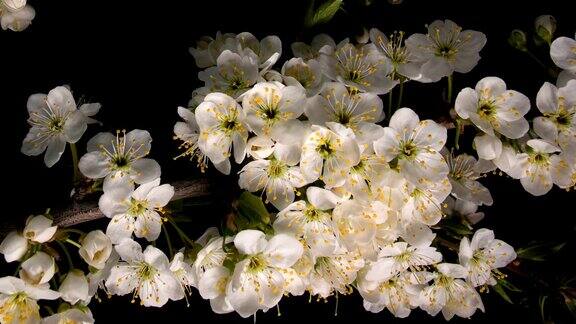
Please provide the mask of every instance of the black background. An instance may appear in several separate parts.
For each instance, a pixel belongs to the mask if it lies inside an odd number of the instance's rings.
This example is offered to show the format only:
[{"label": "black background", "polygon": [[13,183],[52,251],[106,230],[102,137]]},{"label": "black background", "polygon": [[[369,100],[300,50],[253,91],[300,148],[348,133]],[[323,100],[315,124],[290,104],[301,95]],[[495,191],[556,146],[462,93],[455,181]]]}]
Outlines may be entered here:
[{"label": "black background", "polygon": [[[176,106],[187,104],[192,90],[200,86],[194,61],[187,49],[202,35],[214,35],[217,30],[237,33],[248,30],[260,38],[273,33],[281,37],[284,51],[281,62],[292,56],[288,45],[295,40],[309,41],[316,32],[327,32],[337,40],[358,34],[362,27],[377,27],[384,31],[403,30],[408,33],[425,32],[425,25],[436,19],[449,18],[466,28],[483,31],[489,40],[481,54],[483,58],[471,74],[455,74],[455,94],[462,87],[473,86],[480,78],[493,75],[503,78],[511,89],[519,90],[530,97],[534,106],[536,93],[544,81],[552,81],[541,67],[525,55],[508,47],[506,39],[513,28],[532,30],[534,18],[541,14],[554,14],[559,22],[559,35],[573,36],[576,28],[570,1],[425,1],[407,0],[396,6],[377,0],[369,7],[360,6],[361,1],[345,1],[345,9],[330,23],[311,31],[302,30],[302,20],[307,1],[96,1],[61,0],[41,1],[29,0],[38,13],[32,25],[22,33],[0,32],[0,128],[2,168],[2,223],[19,223],[28,215],[67,204],[71,178],[69,150],[65,152],[61,161],[51,169],[45,168],[41,157],[31,158],[20,154],[21,142],[28,130],[26,100],[30,94],[48,91],[58,85],[70,84],[76,98],[102,103],[103,107],[97,117],[105,126],[91,126],[80,142],[80,151],[84,150],[85,142],[96,132],[138,128],[150,130],[153,140],[151,156],[163,166],[163,181],[201,176],[194,164],[185,160],[172,161],[178,153],[177,144],[172,138],[172,128],[177,119]],[[576,218],[573,205],[576,194],[555,188],[545,197],[534,197],[524,191],[519,182],[506,177],[491,176],[485,181],[495,200],[494,206],[483,209],[488,216],[480,225],[494,229],[498,237],[519,248],[534,240],[569,240],[567,251],[560,257],[532,267],[551,277],[573,271],[574,238]],[[96,303],[91,308],[100,323],[140,322],[253,321],[235,315],[213,315],[208,304],[195,293],[190,299],[191,306],[187,308],[184,301],[170,304],[160,310],[141,308],[122,298]],[[291,298],[281,301],[282,316],[278,318],[276,310],[258,314],[258,322],[288,322],[314,319],[337,321],[381,321],[394,319],[389,313],[371,314],[364,311],[359,296],[340,297],[339,315],[333,318],[334,300],[308,303],[308,297]],[[447,108],[440,95],[445,86],[444,81],[433,85],[410,84],[406,86],[405,106],[413,107],[422,117],[437,117],[446,114]],[[508,318],[525,322],[539,322],[536,303],[528,307],[506,304],[496,294],[483,295],[487,313],[474,315],[473,322],[487,322]],[[208,226],[218,226],[225,210],[219,198],[215,198],[190,216],[195,219],[189,230],[195,238]],[[236,179],[219,177],[212,169],[207,176],[216,178],[224,184],[219,190],[226,191]],[[421,311],[415,311],[408,321],[431,319]],[[545,50],[540,53],[546,63],[551,64]],[[105,221],[88,226],[105,228]],[[435,321],[444,322],[440,315]],[[2,269],[10,268],[1,262]],[[465,135],[464,142],[472,139]],[[2,275],[12,274],[2,270]]]}]

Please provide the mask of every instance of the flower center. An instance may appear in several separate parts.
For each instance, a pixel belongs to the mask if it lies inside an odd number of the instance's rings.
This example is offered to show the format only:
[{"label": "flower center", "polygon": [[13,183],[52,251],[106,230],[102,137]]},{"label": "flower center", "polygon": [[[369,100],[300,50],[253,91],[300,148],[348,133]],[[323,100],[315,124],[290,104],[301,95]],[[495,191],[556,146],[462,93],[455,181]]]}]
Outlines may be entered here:
[{"label": "flower center", "polygon": [[138,277],[142,280],[149,280],[153,278],[156,274],[156,269],[150,265],[144,262],[141,262],[140,265],[138,272]]},{"label": "flower center", "polygon": [[481,102],[477,110],[478,115],[482,118],[488,118],[492,117],[495,113],[496,110],[493,104],[489,102]]},{"label": "flower center", "polygon": [[324,160],[334,155],[335,151],[335,150],[332,144],[329,139],[325,138],[321,138],[316,148],[316,150]]},{"label": "flower center", "polygon": [[267,170],[269,177],[273,178],[277,178],[281,177],[285,174],[286,168],[287,170],[286,165],[282,162],[278,160],[274,159],[271,160]]},{"label": "flower center", "polygon": [[141,215],[146,211],[148,206],[148,202],[144,200],[137,200],[133,198],[132,198],[130,202],[130,206],[128,211],[129,213],[130,214],[134,216]]},{"label": "flower center", "polygon": [[406,158],[412,158],[417,155],[418,148],[417,147],[412,141],[408,141],[401,146],[401,155]]},{"label": "flower center", "polygon": [[58,133],[63,131],[64,125],[64,120],[63,118],[55,117],[49,122],[48,127],[48,128],[50,131]]},{"label": "flower center", "polygon": [[255,273],[260,272],[266,268],[266,263],[261,256],[251,256],[249,260],[248,269],[249,272]]}]

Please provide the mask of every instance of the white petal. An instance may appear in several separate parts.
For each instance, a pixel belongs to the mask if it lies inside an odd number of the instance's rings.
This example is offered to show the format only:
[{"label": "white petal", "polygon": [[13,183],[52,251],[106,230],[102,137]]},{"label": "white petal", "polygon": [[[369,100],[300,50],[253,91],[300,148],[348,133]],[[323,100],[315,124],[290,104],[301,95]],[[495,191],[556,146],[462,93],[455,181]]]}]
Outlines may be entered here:
[{"label": "white petal", "polygon": [[44,161],[47,167],[51,167],[59,161],[64,151],[66,146],[66,142],[62,136],[59,135],[52,138],[48,144],[44,158]]},{"label": "white petal", "polygon": [[287,268],[292,266],[302,256],[303,250],[302,244],[295,238],[286,234],[277,234],[270,239],[266,248],[263,252],[267,260],[272,266],[280,268]]},{"label": "white petal", "polygon": [[110,173],[109,166],[109,162],[106,156],[102,154],[98,151],[93,151],[87,153],[81,157],[78,166],[83,175],[89,178],[94,179],[98,179],[104,177]]},{"label": "white petal", "polygon": [[499,138],[486,134],[474,137],[474,144],[479,157],[480,158],[486,160],[491,160],[495,159],[499,157],[502,151],[502,144]]},{"label": "white petal", "polygon": [[133,162],[131,166],[135,174],[134,181],[139,184],[149,182],[160,177],[161,173],[161,169],[159,165],[155,160],[146,158],[142,158]]},{"label": "white petal", "polygon": [[130,263],[136,262],[144,260],[144,255],[142,251],[140,244],[131,239],[125,239],[118,243],[120,244],[115,245],[115,250],[121,258],[121,259]]},{"label": "white petal", "polygon": [[136,217],[134,224],[134,232],[136,236],[140,238],[144,237],[149,241],[155,241],[159,237],[161,230],[162,220],[158,213],[154,211],[148,211]]},{"label": "white petal", "polygon": [[459,92],[455,101],[455,109],[459,116],[464,119],[468,119],[469,117],[468,112],[476,112],[478,107],[478,97],[477,93],[474,89],[470,88],[464,88]]},{"label": "white petal", "polygon": [[168,184],[163,184],[165,185],[158,186],[152,189],[148,194],[146,198],[151,205],[151,206],[156,208],[163,207],[167,205],[174,195],[174,187]]},{"label": "white petal", "polygon": [[264,251],[267,244],[267,241],[263,232],[256,230],[243,230],[236,235],[234,239],[234,244],[241,254],[254,255]]},{"label": "white petal", "polygon": [[5,260],[9,263],[18,260],[24,256],[28,249],[28,240],[18,232],[12,231],[6,236],[0,245],[0,251],[4,256]]}]

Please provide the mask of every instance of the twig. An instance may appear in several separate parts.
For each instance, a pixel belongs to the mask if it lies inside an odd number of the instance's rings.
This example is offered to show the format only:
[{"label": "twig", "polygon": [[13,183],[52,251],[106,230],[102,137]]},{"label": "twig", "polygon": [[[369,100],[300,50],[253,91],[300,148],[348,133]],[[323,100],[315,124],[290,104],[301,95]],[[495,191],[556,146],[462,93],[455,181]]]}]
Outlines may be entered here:
[{"label": "twig", "polygon": [[[54,218],[54,224],[60,227],[68,227],[91,221],[105,217],[99,210],[97,201],[88,201],[84,202],[73,202],[68,208],[50,213]],[[171,200],[173,201],[187,198],[202,197],[210,194],[210,182],[206,179],[198,179],[196,180],[189,180],[177,181],[172,183],[175,189],[175,193]],[[5,235],[14,229],[21,228],[24,226],[20,224],[14,224],[14,220],[19,221],[23,218],[14,218],[11,222],[7,222],[0,227],[0,238],[3,239]]]}]

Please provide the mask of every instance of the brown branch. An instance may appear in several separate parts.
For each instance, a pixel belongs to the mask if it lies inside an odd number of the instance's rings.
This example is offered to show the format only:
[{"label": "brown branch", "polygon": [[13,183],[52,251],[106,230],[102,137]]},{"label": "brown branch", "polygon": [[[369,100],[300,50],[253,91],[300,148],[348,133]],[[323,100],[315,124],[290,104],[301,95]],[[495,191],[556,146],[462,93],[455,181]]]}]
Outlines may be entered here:
[{"label": "brown branch", "polygon": [[[102,218],[105,216],[99,210],[97,201],[83,201],[81,202],[73,202],[68,208],[61,210],[57,210],[51,213],[54,218],[54,224],[60,227],[68,227],[80,224],[86,222]],[[202,197],[210,194],[210,183],[205,179],[198,179],[196,180],[191,180],[177,181],[171,184],[175,187],[175,193],[171,200],[173,201],[187,198]],[[10,231],[17,228],[21,228],[23,225],[11,223],[2,224],[0,231],[0,238],[2,238]]]}]

